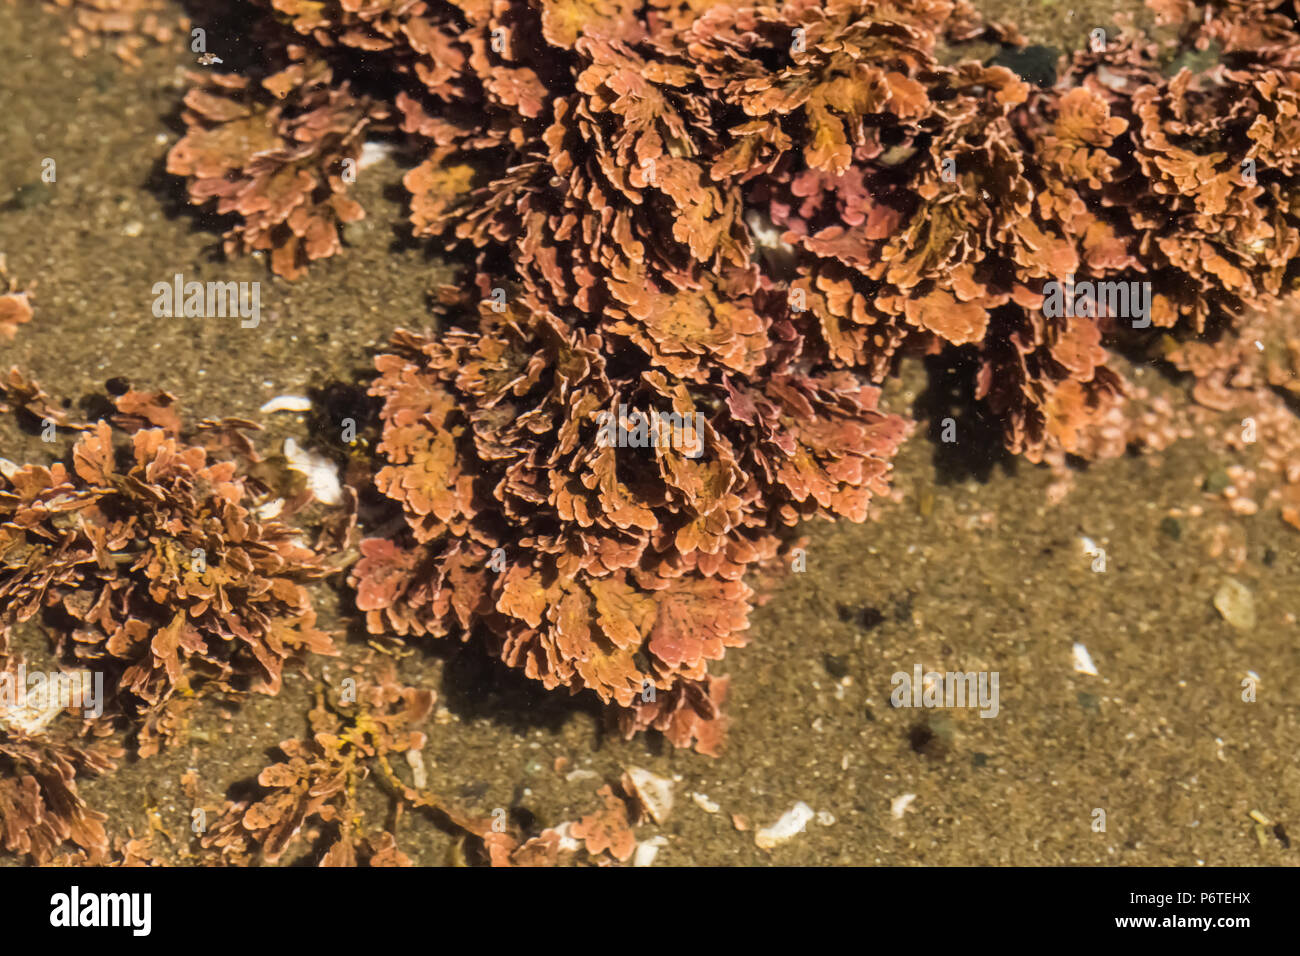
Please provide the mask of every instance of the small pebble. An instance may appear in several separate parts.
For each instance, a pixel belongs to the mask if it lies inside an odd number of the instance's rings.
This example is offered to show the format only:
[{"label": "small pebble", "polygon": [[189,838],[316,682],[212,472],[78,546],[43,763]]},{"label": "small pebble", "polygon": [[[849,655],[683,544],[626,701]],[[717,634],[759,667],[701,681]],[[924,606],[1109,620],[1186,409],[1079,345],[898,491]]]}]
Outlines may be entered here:
[{"label": "small pebble", "polygon": [[1213,599],[1214,606],[1232,627],[1239,630],[1252,630],[1256,623],[1256,612],[1253,594],[1244,584],[1230,577],[1225,577]]},{"label": "small pebble", "polygon": [[1224,469],[1217,469],[1208,474],[1203,485],[1203,490],[1211,494],[1220,494],[1231,485],[1231,480]]},{"label": "small pebble", "polygon": [[848,673],[848,665],[844,658],[826,652],[823,656],[823,665],[828,674],[838,680],[844,678]]}]

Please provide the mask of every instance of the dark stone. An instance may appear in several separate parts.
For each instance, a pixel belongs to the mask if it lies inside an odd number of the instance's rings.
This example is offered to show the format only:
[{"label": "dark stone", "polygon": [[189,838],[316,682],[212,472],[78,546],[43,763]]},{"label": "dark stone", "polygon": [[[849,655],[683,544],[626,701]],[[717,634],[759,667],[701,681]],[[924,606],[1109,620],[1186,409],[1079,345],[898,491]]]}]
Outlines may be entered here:
[{"label": "dark stone", "polygon": [[1026,82],[1041,88],[1047,88],[1054,85],[1057,78],[1056,69],[1060,53],[1056,48],[1039,45],[1031,45],[1018,50],[1011,48],[1004,49],[990,61],[988,65],[1005,67],[1011,70]]},{"label": "dark stone", "polygon": [[1203,483],[1203,490],[1210,494],[1218,495],[1231,484],[1231,480],[1224,469],[1220,468],[1209,473]]},{"label": "dark stone", "polygon": [[823,656],[823,664],[828,674],[837,680],[841,679],[848,675],[849,669],[847,664],[844,658],[826,652]]},{"label": "dark stone", "polygon": [[839,604],[837,608],[837,615],[843,623],[857,625],[868,632],[885,621],[885,616],[879,609],[871,606],[864,606],[860,608],[849,605]]}]

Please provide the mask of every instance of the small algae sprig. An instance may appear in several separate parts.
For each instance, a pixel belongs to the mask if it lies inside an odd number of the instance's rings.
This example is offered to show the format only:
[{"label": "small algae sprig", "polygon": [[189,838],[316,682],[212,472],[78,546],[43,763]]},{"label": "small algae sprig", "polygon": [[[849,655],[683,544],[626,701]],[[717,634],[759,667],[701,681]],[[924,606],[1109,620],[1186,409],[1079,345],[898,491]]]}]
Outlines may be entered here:
[{"label": "small algae sprig", "polygon": [[[602,865],[629,860],[638,844],[632,830],[633,814],[642,816],[642,804],[625,777],[620,793],[608,784],[599,791],[601,806],[577,819],[525,834],[501,807],[485,815],[465,811],[428,788],[422,753],[429,739],[423,731],[437,699],[431,690],[404,685],[390,660],[367,660],[330,686],[318,686],[308,720],[310,736],[282,741],[274,760],[257,775],[257,792],[227,804],[199,842],[213,860],[229,865],[278,864],[293,859],[309,859],[320,866],[411,866],[413,861],[399,846],[398,832],[406,815],[418,813],[454,836],[449,858],[452,865],[532,866],[553,865],[585,852],[584,861]],[[367,821],[367,780],[388,800],[384,826],[377,826]],[[399,773],[393,764],[402,756],[412,770]]]},{"label": "small algae sprig", "polygon": [[269,250],[274,271],[287,278],[301,277],[310,261],[334,255],[341,249],[340,227],[365,215],[361,206],[345,194],[360,159],[365,136],[372,127],[383,128],[387,113],[382,102],[353,93],[347,81],[336,82],[330,66],[297,44],[285,52],[286,66],[257,83],[245,77],[223,74],[212,80],[196,77],[204,85],[193,88],[185,98],[187,133],[172,149],[167,160],[168,173],[191,178],[190,195],[195,204],[214,203],[218,214],[236,213],[240,217],[224,238],[227,253]]},{"label": "small algae sprig", "polygon": [[278,746],[280,756],[257,775],[260,795],[229,803],[201,840],[203,848],[214,850],[223,862],[242,866],[258,861],[274,864],[293,847],[305,826],[331,830],[317,856],[322,866],[385,865],[410,865],[410,860],[397,847],[391,832],[368,833],[357,801],[358,787],[381,761],[386,769],[389,752],[419,751],[425,744],[424,734],[416,729],[432,713],[433,693],[399,686],[390,671],[381,671],[376,681],[358,686],[356,678],[347,678],[328,698],[323,688],[317,689],[315,706],[308,715],[311,737],[285,740]]},{"label": "small algae sprig", "polygon": [[308,715],[310,737],[285,740],[279,746],[279,757],[258,774],[259,794],[229,803],[200,842],[227,864],[276,863],[295,847],[305,827],[313,833],[314,848],[304,847],[321,866],[409,866],[412,862],[398,847],[394,831],[368,828],[358,790],[371,777],[390,800],[394,830],[404,811],[423,810],[456,831],[479,841],[490,838],[507,856],[516,843],[492,817],[466,814],[426,788],[423,780],[403,781],[391,765],[393,755],[418,755],[426,746],[427,736],[421,729],[433,712],[434,692],[401,684],[389,660],[354,668],[361,677],[345,677],[333,688],[318,687],[315,705]]}]

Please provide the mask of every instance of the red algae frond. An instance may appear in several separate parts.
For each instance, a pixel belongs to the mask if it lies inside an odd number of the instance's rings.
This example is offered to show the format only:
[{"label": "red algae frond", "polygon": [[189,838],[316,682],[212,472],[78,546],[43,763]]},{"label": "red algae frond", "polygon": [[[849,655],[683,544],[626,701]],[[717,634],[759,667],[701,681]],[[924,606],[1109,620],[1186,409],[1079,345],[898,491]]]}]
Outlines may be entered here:
[{"label": "red algae frond", "polygon": [[[744,378],[708,354],[680,358],[692,376],[685,382],[656,368],[650,353],[613,371],[613,356],[631,356],[614,328],[605,335],[571,329],[537,304],[520,303],[499,314],[484,305],[477,331],[450,330],[436,341],[402,331],[376,362],[380,375],[371,391],[384,400],[379,491],[403,504],[410,540],[368,539],[354,574],[360,606],[375,633],[434,634],[480,629],[505,662],[548,685],[592,690],[621,713],[626,731],[653,724],[677,742],[715,749],[718,682],[707,678],[707,663],[742,642],[753,592],[741,579],[747,569],[776,559],[782,529],[811,514],[865,519],[868,500],[884,489],[889,459],[907,431],[903,420],[876,411],[877,391],[845,373],[816,376],[792,373],[788,355]],[[650,410],[686,423],[675,443],[670,433],[649,434]],[[749,305],[756,330],[771,322]],[[642,423],[643,443],[627,427],[632,420]]]},{"label": "red algae frond", "polygon": [[[327,574],[318,554],[298,542],[296,528],[255,517],[252,492],[236,460],[212,460],[202,443],[194,444],[162,428],[138,428],[126,443],[117,441],[114,429],[102,421],[85,433],[72,450],[69,463],[23,466],[0,480],[0,622],[5,629],[39,615],[65,658],[110,672],[117,707],[139,726],[139,750],[148,755],[177,730],[190,697],[201,691],[276,693],[286,661],[301,654],[333,652],[330,638],[318,628],[304,584]],[[170,397],[127,392],[118,407],[168,419]],[[209,436],[232,426],[206,422]]]}]

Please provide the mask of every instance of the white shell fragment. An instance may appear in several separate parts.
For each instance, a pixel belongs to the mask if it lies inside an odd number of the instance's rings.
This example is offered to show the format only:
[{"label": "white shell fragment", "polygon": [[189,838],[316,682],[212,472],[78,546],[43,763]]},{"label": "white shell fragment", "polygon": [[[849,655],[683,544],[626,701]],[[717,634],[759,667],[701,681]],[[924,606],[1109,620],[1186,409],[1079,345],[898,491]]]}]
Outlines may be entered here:
[{"label": "white shell fragment", "polygon": [[404,754],[412,772],[413,781],[416,788],[421,790],[427,787],[428,781],[427,769],[421,749],[410,749]]},{"label": "white shell fragment", "polygon": [[793,838],[804,831],[807,824],[815,815],[813,810],[805,803],[800,800],[773,825],[756,831],[755,840],[757,846],[763,849],[770,849]]},{"label": "white shell fragment", "polygon": [[667,838],[661,836],[654,836],[637,844],[632,860],[632,866],[637,867],[646,867],[651,866],[660,848],[668,844]]},{"label": "white shell fragment", "polygon": [[1117,92],[1122,92],[1127,84],[1127,79],[1123,75],[1109,69],[1103,65],[1099,65],[1096,69],[1095,74],[1097,81],[1111,90]]},{"label": "white shell fragment", "polygon": [[327,505],[337,505],[341,503],[342,497],[341,488],[335,466],[329,459],[311,450],[300,448],[292,437],[285,439],[283,453],[288,463],[289,468],[306,476],[308,487],[316,499]]},{"label": "white shell fragment", "polygon": [[1093,676],[1099,676],[1089,652],[1084,644],[1075,641],[1072,646],[1072,652],[1073,668],[1075,672]]},{"label": "white shell fragment", "polygon": [[312,401],[306,397],[294,395],[282,394],[270,399],[260,407],[259,412],[264,414],[282,411],[309,411],[312,407]]},{"label": "white shell fragment", "polygon": [[891,815],[896,819],[902,819],[906,811],[910,805],[916,798],[916,794],[912,793],[905,793],[891,800]]},{"label": "white shell fragment", "polygon": [[53,693],[37,695],[33,694],[25,698],[23,703],[0,709],[0,728],[16,728],[26,735],[33,736],[41,734],[49,723],[65,709],[67,702],[60,700],[60,695]]},{"label": "white shell fragment", "polygon": [[10,479],[20,470],[20,466],[9,460],[4,458],[0,458],[0,475],[3,475],[6,479]]},{"label": "white shell fragment", "polygon": [[745,218],[755,242],[762,248],[793,254],[794,250],[783,238],[783,230],[777,226],[761,212],[756,209],[751,209],[746,213]]},{"label": "white shell fragment", "polygon": [[558,845],[561,852],[575,852],[583,848],[583,843],[572,836],[571,831],[572,821],[565,821],[555,827],[554,829],[559,841]]},{"label": "white shell fragment", "polygon": [[706,812],[711,814],[719,812],[721,808],[719,804],[712,800],[707,795],[697,792],[692,792],[691,797],[694,803]]},{"label": "white shell fragment", "polygon": [[663,825],[671,812],[674,805],[673,782],[643,769],[634,767],[627,770],[626,777],[637,798],[646,809],[656,824]]},{"label": "white shell fragment", "polygon": [[278,516],[282,511],[285,504],[283,498],[277,498],[266,502],[254,508],[254,513],[259,520],[270,520]]},{"label": "white shell fragment", "polygon": [[393,152],[393,145],[386,141],[371,140],[364,143],[357,165],[358,170],[367,169],[389,158]]}]

